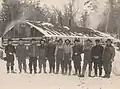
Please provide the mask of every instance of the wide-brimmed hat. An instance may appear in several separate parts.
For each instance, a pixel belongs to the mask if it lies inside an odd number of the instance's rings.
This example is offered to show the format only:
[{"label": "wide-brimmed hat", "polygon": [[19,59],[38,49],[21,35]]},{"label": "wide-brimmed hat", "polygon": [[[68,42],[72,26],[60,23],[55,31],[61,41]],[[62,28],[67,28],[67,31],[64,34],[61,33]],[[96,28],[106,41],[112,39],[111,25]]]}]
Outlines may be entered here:
[{"label": "wide-brimmed hat", "polygon": [[95,42],[100,42],[100,40],[98,39],[96,39]]},{"label": "wide-brimmed hat", "polygon": [[41,38],[40,43],[43,41],[46,42],[44,41],[46,40],[42,39]]},{"label": "wide-brimmed hat", "polygon": [[31,43],[33,41],[37,41],[35,39],[31,39]]},{"label": "wide-brimmed hat", "polygon": [[112,40],[111,39],[107,39],[106,42],[108,42],[108,41],[112,43]]},{"label": "wide-brimmed hat", "polygon": [[13,41],[13,40],[9,38],[8,41],[8,42]]},{"label": "wide-brimmed hat", "polygon": [[74,43],[76,42],[80,42],[80,40],[76,39],[75,38]]},{"label": "wide-brimmed hat", "polygon": [[66,38],[65,43],[68,41],[70,43],[72,41],[68,39],[67,40]]},{"label": "wide-brimmed hat", "polygon": [[61,39],[59,39],[58,42],[62,42],[63,44],[63,40]]},{"label": "wide-brimmed hat", "polygon": [[19,41],[23,41],[22,37],[21,39],[20,37]]},{"label": "wide-brimmed hat", "polygon": [[86,42],[89,42],[87,41],[92,42],[92,40],[88,39],[87,39]]}]

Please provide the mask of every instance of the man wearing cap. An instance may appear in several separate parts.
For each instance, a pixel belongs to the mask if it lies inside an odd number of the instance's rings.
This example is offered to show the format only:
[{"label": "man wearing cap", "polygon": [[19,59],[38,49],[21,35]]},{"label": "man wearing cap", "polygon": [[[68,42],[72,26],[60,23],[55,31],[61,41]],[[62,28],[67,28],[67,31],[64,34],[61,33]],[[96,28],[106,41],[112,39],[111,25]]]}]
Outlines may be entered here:
[{"label": "man wearing cap", "polygon": [[96,41],[95,39],[96,44],[97,45],[93,46],[91,51],[92,59],[94,63],[94,67],[95,77],[97,77],[97,75],[98,71],[97,71],[99,67],[99,77],[101,77],[102,73],[102,60],[103,50],[104,50],[103,46],[100,45],[100,40],[98,38]]},{"label": "man wearing cap", "polygon": [[23,72],[22,71],[22,67],[23,65],[23,69],[26,74],[26,63],[27,51],[26,47],[23,43],[23,40],[21,39],[19,39],[19,43],[17,47],[16,48],[16,54],[18,62],[19,73]]},{"label": "man wearing cap", "polygon": [[81,73],[81,62],[82,60],[81,55],[83,51],[83,46],[78,43],[81,42],[77,39],[73,42],[75,43],[73,47],[73,54],[72,59],[74,63],[75,74],[73,75],[77,75],[79,71],[79,76]]},{"label": "man wearing cap", "polygon": [[111,39],[107,39],[106,44],[103,55],[103,65],[105,73],[106,74],[102,77],[105,78],[110,78],[110,76],[112,68],[112,62],[114,61],[115,53],[115,49],[112,45],[112,43]]},{"label": "man wearing cap", "polygon": [[32,38],[30,46],[28,47],[29,57],[29,66],[30,74],[32,74],[32,66],[35,74],[37,73],[37,58],[39,55],[38,47],[37,46],[35,42],[37,40],[33,39]]},{"label": "man wearing cap", "polygon": [[89,38],[88,41],[87,39],[83,48],[84,55],[84,59],[82,71],[82,75],[79,77],[84,77],[85,76],[85,72],[88,64],[89,66],[89,72],[88,76],[91,77],[92,65],[91,52],[92,46],[92,42]]},{"label": "man wearing cap", "polygon": [[58,43],[55,50],[55,54],[56,66],[56,74],[58,74],[60,65],[61,65],[62,74],[64,74],[64,65],[63,65],[64,51],[63,41],[64,40],[60,39],[59,38]]},{"label": "man wearing cap", "polygon": [[7,73],[9,73],[10,72],[10,68],[8,67],[12,67],[11,68],[11,73],[15,73],[14,68],[14,55],[16,52],[15,48],[12,44],[12,40],[10,39],[8,39],[8,44],[5,48],[6,57],[7,61],[6,59],[7,62],[6,67],[7,65]]},{"label": "man wearing cap", "polygon": [[40,46],[38,47],[39,51],[39,61],[38,59],[39,65],[39,73],[41,73],[42,65],[43,67],[44,73],[46,74],[47,73],[46,70],[46,61],[47,53],[46,55],[47,49],[45,44],[45,40],[41,39],[43,40],[40,40]]},{"label": "man wearing cap", "polygon": [[56,46],[53,40],[54,39],[50,39],[50,40],[47,46],[47,55],[49,63],[49,71],[50,69],[49,73],[53,73],[51,72],[55,73],[55,57],[54,53],[55,55],[55,50]]},{"label": "man wearing cap", "polygon": [[64,64],[65,74],[67,74],[68,66],[69,68],[69,75],[71,75],[71,67],[72,69],[71,62],[73,53],[72,48],[72,46],[70,44],[71,41],[68,39],[65,40],[64,51],[64,63],[63,61]]}]

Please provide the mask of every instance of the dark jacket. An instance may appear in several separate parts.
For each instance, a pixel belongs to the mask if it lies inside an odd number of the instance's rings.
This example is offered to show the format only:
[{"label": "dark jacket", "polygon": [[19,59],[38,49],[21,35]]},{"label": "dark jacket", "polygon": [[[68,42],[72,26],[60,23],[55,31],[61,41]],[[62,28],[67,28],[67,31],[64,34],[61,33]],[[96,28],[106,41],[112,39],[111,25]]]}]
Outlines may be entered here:
[{"label": "dark jacket", "polygon": [[89,45],[85,44],[83,48],[84,56],[84,61],[91,61],[91,57],[92,59],[91,54],[92,45]]},{"label": "dark jacket", "polygon": [[39,47],[38,45],[39,53],[39,57],[47,57],[47,46],[45,45],[40,45]]},{"label": "dark jacket", "polygon": [[29,57],[35,57],[39,56],[39,52],[38,47],[36,44],[32,44],[28,47]]},{"label": "dark jacket", "polygon": [[55,44],[49,43],[47,46],[47,57],[49,57],[54,56],[55,52],[56,46]]},{"label": "dark jacket", "polygon": [[5,47],[5,53],[7,54],[12,53],[16,53],[15,47],[13,45],[9,44]]},{"label": "dark jacket", "polygon": [[25,45],[18,45],[16,48],[16,55],[17,57],[23,59],[21,58],[25,59],[27,56],[27,52],[28,52]]},{"label": "dark jacket", "polygon": [[103,46],[99,45],[95,45],[97,46],[93,46],[91,52],[92,57],[97,56],[101,59],[102,59],[103,51],[104,50]]},{"label": "dark jacket", "polygon": [[111,44],[110,46],[106,46],[103,53],[103,61],[111,61],[111,59],[114,59],[115,55],[115,50],[113,46]]},{"label": "dark jacket", "polygon": [[84,46],[80,45],[75,46],[77,45],[73,46],[73,55],[72,59],[75,60],[80,60],[81,62],[82,58],[81,60],[81,55],[83,52],[83,47]]}]

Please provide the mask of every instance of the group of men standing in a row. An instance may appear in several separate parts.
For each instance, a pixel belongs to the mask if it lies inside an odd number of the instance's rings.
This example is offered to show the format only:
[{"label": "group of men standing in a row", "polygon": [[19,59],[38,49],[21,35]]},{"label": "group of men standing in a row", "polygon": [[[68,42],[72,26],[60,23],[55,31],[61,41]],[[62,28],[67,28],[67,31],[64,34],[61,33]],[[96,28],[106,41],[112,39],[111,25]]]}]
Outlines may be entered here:
[{"label": "group of men standing in a row", "polygon": [[[89,66],[89,71],[88,76],[92,78],[91,73],[93,65],[92,65],[94,62],[94,71],[96,77],[98,72],[97,70],[99,69],[99,77],[103,76],[102,75],[102,67],[104,68],[105,74],[104,78],[109,78],[111,73],[112,63],[113,60],[115,55],[115,50],[113,46],[112,47],[112,42],[109,38],[106,42],[106,46],[104,47],[100,44],[100,40],[99,39],[95,40],[96,44],[95,46],[92,45],[92,41],[90,39],[86,40],[85,44],[83,45],[80,44],[80,40],[76,39],[75,41],[74,39],[74,44],[72,47],[71,42],[69,39],[64,40],[66,41],[64,43],[62,39],[60,39],[56,42],[54,42],[51,38],[47,44],[46,44],[45,40],[40,40],[40,46],[37,46],[35,38],[31,40],[31,44],[28,47],[28,48],[23,44],[23,40],[21,38],[17,47],[14,47],[12,44],[12,40],[10,39],[8,40],[8,44],[5,48],[6,57],[7,65],[7,73],[9,73],[10,71],[10,66],[11,68],[11,72],[13,73],[15,73],[14,68],[14,55],[15,53],[18,61],[18,66],[20,74],[21,73],[23,68],[25,73],[27,73],[26,62],[26,58],[29,58],[29,71],[31,75],[34,70],[35,75],[37,72],[37,62],[38,60],[39,73],[43,72],[42,71],[42,66],[43,68],[44,73],[47,73],[46,68],[46,62],[48,59],[49,63],[49,73],[54,73],[58,74],[60,70],[60,65],[61,67],[61,73],[63,74],[67,74],[71,75],[72,66],[71,63],[73,60],[75,72],[74,75],[79,75],[79,77],[84,77],[87,66],[88,64]],[[84,53],[83,65],[82,66],[84,67],[81,67],[81,60],[82,62],[81,54]]]}]

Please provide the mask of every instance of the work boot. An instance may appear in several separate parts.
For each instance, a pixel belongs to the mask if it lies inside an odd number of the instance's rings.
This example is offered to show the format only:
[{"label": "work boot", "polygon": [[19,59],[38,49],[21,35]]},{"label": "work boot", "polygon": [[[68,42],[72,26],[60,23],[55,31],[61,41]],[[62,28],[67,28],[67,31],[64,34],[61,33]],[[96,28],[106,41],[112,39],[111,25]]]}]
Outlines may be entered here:
[{"label": "work boot", "polygon": [[91,77],[92,77],[90,73],[88,76]]},{"label": "work boot", "polygon": [[76,71],[73,75],[75,75],[73,76],[77,75],[77,73]]},{"label": "work boot", "polygon": [[7,71],[7,74],[11,72]]},{"label": "work boot", "polygon": [[69,75],[71,75],[71,71],[69,71]]},{"label": "work boot", "polygon": [[107,75],[105,75],[101,78],[107,78]]},{"label": "work boot", "polygon": [[16,73],[14,70],[14,66],[11,66],[11,73]]},{"label": "work boot", "polygon": [[32,74],[32,71],[30,71],[30,74]]},{"label": "work boot", "polygon": [[53,66],[53,73],[55,73],[55,68]]},{"label": "work boot", "polygon": [[7,73],[11,73],[9,71],[9,66],[7,66]]},{"label": "work boot", "polygon": [[21,68],[19,71],[19,74],[23,73],[22,72]]},{"label": "work boot", "polygon": [[80,77],[84,77],[83,73],[82,75],[78,76]]},{"label": "work boot", "polygon": [[42,68],[44,69],[44,73],[47,74],[46,69],[47,68]]},{"label": "work boot", "polygon": [[40,68],[38,73],[41,73],[41,68]]},{"label": "work boot", "polygon": [[50,69],[49,73],[52,73],[52,69]]},{"label": "work boot", "polygon": [[15,74],[16,72],[13,70],[10,72]]}]

